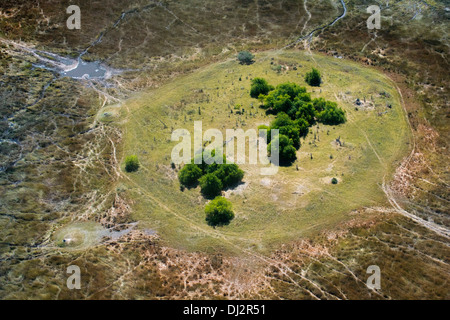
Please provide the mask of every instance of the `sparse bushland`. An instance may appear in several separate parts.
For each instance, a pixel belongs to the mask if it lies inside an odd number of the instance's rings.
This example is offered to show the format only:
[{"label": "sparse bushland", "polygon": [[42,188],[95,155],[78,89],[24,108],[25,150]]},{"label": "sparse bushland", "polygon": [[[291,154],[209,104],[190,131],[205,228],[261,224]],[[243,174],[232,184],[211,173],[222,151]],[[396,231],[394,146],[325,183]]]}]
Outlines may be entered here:
[{"label": "sparse bushland", "polygon": [[232,209],[232,205],[230,201],[223,197],[219,196],[206,205],[205,210],[207,224],[213,226],[221,226],[229,224],[234,217],[234,213]]},{"label": "sparse bushland", "polygon": [[140,165],[139,162],[138,157],[135,155],[130,155],[125,158],[125,170],[128,172],[134,172],[138,170]]}]

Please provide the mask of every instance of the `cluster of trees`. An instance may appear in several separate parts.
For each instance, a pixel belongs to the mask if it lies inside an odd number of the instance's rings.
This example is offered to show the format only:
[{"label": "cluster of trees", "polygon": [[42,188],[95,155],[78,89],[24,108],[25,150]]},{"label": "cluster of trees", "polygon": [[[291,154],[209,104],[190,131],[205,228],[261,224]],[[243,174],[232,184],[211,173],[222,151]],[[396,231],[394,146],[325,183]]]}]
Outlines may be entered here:
[{"label": "cluster of trees", "polygon": [[190,164],[186,164],[180,171],[178,177],[181,185],[190,188],[200,185],[202,194],[207,198],[210,199],[220,195],[221,191],[236,185],[242,181],[244,173],[235,163],[226,163],[226,159],[224,155],[223,160],[223,164],[218,164],[216,163],[208,164],[204,162],[203,154],[196,157],[202,157],[202,160],[200,164],[195,164],[195,157]]},{"label": "cluster of trees", "polygon": [[[195,156],[190,163],[185,165],[179,172],[178,176],[181,186],[190,188],[200,185],[202,194],[209,199],[213,199],[205,206],[206,222],[211,226],[221,226],[229,224],[234,217],[231,202],[220,196],[221,191],[234,186],[242,181],[244,173],[235,163],[226,163],[226,158],[224,155],[222,164],[213,163],[209,164],[206,162],[205,153],[203,153]],[[210,156],[214,158],[214,150]],[[194,161],[199,158],[203,161]],[[197,165],[195,162],[199,162]]]},{"label": "cluster of trees", "polygon": [[[318,98],[312,99],[310,93],[307,93],[306,88],[293,83],[284,83],[279,85],[275,88],[267,83],[266,79],[260,78],[253,78],[251,86],[250,95],[254,98],[258,98],[262,104],[262,108],[266,109],[267,113],[276,115],[270,126],[260,126],[259,129],[279,129],[279,152],[281,165],[289,165],[296,160],[296,149],[300,149],[300,137],[304,137],[309,133],[309,128],[317,122],[323,123],[329,125],[337,125],[346,122],[345,112],[334,102],[328,101],[322,98]],[[270,153],[271,147],[269,143],[268,149]],[[268,142],[272,138],[268,135]]]}]

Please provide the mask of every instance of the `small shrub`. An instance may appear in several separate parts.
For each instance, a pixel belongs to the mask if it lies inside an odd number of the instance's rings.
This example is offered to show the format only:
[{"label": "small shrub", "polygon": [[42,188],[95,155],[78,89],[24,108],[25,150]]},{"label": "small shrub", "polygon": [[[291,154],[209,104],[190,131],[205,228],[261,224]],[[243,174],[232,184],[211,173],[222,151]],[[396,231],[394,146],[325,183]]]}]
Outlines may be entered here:
[{"label": "small shrub", "polygon": [[[281,72],[283,68],[281,65],[275,65],[277,66],[273,66],[270,68],[278,73],[282,73]],[[274,64],[272,63],[271,63],[272,65]]]},{"label": "small shrub", "polygon": [[205,210],[206,216],[206,220],[208,225],[215,226],[225,225],[229,224],[234,217],[234,212],[232,211],[232,207],[231,203],[226,199],[222,197],[217,197],[205,206]]},{"label": "small shrub", "polygon": [[307,73],[305,77],[305,81],[311,86],[320,86],[321,82],[322,82],[320,73],[317,69],[313,68],[312,67],[312,71]]},{"label": "small shrub", "polygon": [[333,184],[337,184],[338,182],[337,178],[332,178],[331,183]]},{"label": "small shrub", "polygon": [[240,52],[239,52],[237,57],[240,63],[243,64],[249,65],[253,63],[254,55],[247,51],[242,51]]},{"label": "small shrub", "polygon": [[125,158],[125,170],[128,172],[132,172],[137,171],[139,167],[139,163],[138,159],[136,155],[130,155]]}]

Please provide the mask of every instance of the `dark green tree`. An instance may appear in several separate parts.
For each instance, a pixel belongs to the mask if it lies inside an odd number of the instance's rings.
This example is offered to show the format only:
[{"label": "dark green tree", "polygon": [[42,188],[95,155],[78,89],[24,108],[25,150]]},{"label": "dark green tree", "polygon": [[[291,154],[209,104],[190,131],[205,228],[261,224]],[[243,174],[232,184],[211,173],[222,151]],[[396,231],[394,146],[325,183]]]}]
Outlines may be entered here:
[{"label": "dark green tree", "polygon": [[188,187],[192,187],[197,185],[199,179],[202,175],[203,173],[199,166],[194,164],[187,164],[179,171],[178,176],[181,185]]},{"label": "dark green tree", "polygon": [[215,173],[208,173],[200,178],[199,180],[200,188],[201,186],[201,191],[204,196],[209,199],[213,198],[219,195],[223,187],[221,180],[217,177]]},{"label": "dark green tree", "polygon": [[266,125],[261,125],[259,126],[258,127],[258,133],[261,130],[265,129],[267,133],[267,143],[269,143],[271,139],[270,127]]},{"label": "dark green tree", "polygon": [[296,159],[296,150],[291,139],[290,140],[287,136],[280,134],[274,138],[268,146],[268,151],[270,156],[271,156],[271,152],[272,144],[277,142],[275,141],[278,140],[278,148],[275,149],[274,152],[278,152],[279,156],[279,164],[287,166],[292,164]]},{"label": "dark green tree", "polygon": [[244,171],[240,169],[239,168],[237,164],[221,164],[218,169],[213,173],[221,180],[223,189],[226,189],[232,187],[236,185],[242,181],[244,175]]},{"label": "dark green tree", "polygon": [[284,83],[279,85],[273,90],[265,97],[264,102],[263,108],[271,110],[271,113],[276,114],[280,112],[284,112],[288,114],[293,118],[295,115],[295,110],[292,109],[295,107],[295,101],[297,97],[303,97],[304,94],[306,94],[306,89],[297,85],[293,83]]},{"label": "dark green tree", "polygon": [[301,137],[306,137],[309,131],[310,124],[305,119],[301,118],[300,118],[296,120],[295,121],[296,125],[299,131],[300,138]]},{"label": "dark green tree", "polygon": [[271,113],[276,114],[280,112],[285,112],[285,113],[289,112],[289,111],[293,105],[293,103],[290,96],[286,94],[281,95],[276,91],[272,91],[266,96],[265,96],[263,108],[271,110]]},{"label": "dark green tree", "polygon": [[291,100],[294,101],[295,97],[299,96],[299,95],[307,92],[305,87],[302,87],[297,84],[289,82],[285,83],[282,83],[276,87],[277,95],[286,95],[290,96]]},{"label": "dark green tree", "polygon": [[140,165],[138,159],[139,158],[135,155],[130,155],[125,158],[125,170],[128,172],[132,172],[137,171]]},{"label": "dark green tree", "polygon": [[334,102],[327,101],[324,110],[318,114],[318,121],[328,125],[336,125],[347,122],[346,121],[345,111],[338,107],[336,103]]},{"label": "dark green tree", "polygon": [[313,125],[315,122],[316,111],[312,102],[302,102],[298,101],[296,104],[297,108],[295,118],[299,119],[303,119],[306,120],[309,125]]},{"label": "dark green tree", "polygon": [[258,99],[261,95],[265,96],[266,95],[272,90],[275,88],[267,83],[269,82],[262,78],[253,78],[251,82],[250,96],[253,98]]},{"label": "dark green tree", "polygon": [[[180,171],[178,175],[179,179],[181,185],[187,187],[194,187],[200,184],[202,194],[207,198],[212,198],[220,194],[221,189],[232,187],[241,182],[245,173],[235,163],[227,163],[226,156],[223,155],[222,163],[215,163],[207,164],[206,161],[210,160],[214,161],[215,154],[215,150],[212,150],[210,157],[206,152],[198,153],[190,163],[185,165]],[[196,164],[195,161],[196,160],[201,163]]]},{"label": "dark green tree", "polygon": [[312,71],[307,73],[305,77],[305,81],[311,86],[315,86],[319,87],[322,82],[320,73],[317,69],[313,68],[312,67]]},{"label": "dark green tree", "polygon": [[325,108],[327,102],[324,98],[320,97],[321,98],[316,98],[312,100],[313,105],[316,112],[318,113],[322,112]]},{"label": "dark green tree", "polygon": [[298,149],[300,148],[300,132],[298,127],[296,123],[286,114],[282,112],[278,114],[276,118],[271,124],[271,129],[278,129],[280,134],[284,135],[291,139],[295,148]]},{"label": "dark green tree", "polygon": [[277,117],[272,121],[271,125],[271,129],[277,129],[281,127],[288,126],[290,126],[294,124],[294,122],[286,113],[282,112],[277,115]]},{"label": "dark green tree", "polygon": [[[306,102],[312,102],[310,93],[304,92],[305,93],[300,93],[295,97],[294,102],[299,102],[297,101]],[[306,90],[303,86],[302,88]]]}]

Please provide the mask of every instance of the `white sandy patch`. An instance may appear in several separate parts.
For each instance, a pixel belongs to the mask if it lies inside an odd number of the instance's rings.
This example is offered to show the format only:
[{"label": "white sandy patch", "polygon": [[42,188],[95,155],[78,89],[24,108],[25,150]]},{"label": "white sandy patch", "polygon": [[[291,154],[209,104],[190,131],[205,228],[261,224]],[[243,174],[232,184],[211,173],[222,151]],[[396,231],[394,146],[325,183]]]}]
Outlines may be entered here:
[{"label": "white sandy patch", "polygon": [[227,198],[231,196],[232,195],[242,195],[245,189],[248,187],[249,183],[250,182],[245,182],[243,183],[238,185],[236,188],[225,191],[224,192],[224,196]]}]

